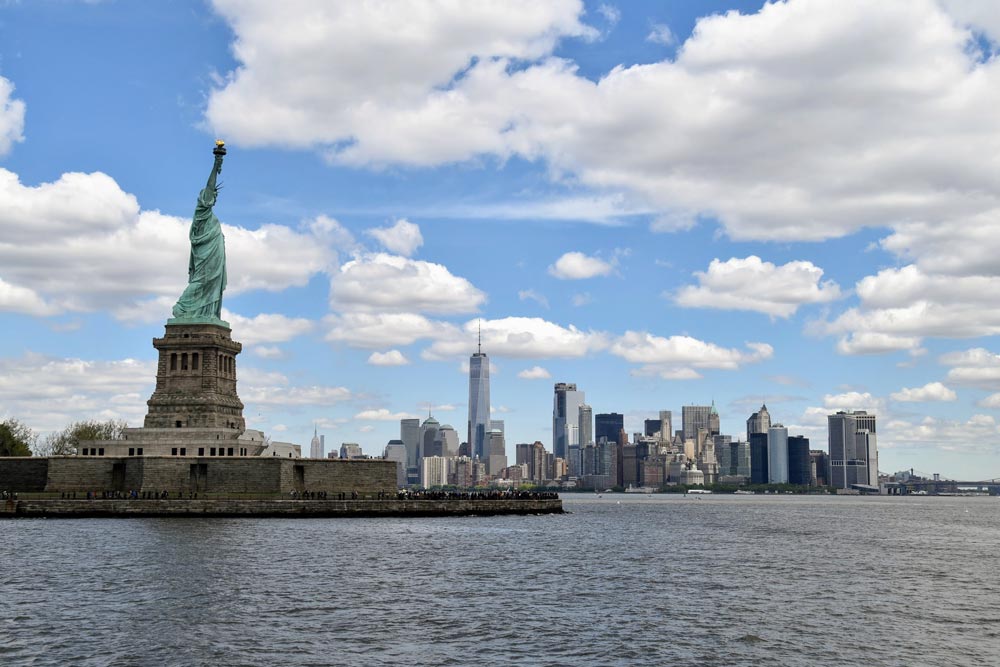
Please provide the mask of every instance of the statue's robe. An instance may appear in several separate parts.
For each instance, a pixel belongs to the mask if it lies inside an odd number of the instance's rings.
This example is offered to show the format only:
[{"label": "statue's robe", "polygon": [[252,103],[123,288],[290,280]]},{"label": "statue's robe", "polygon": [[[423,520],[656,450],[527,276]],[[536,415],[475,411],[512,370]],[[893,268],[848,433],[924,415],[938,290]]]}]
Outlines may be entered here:
[{"label": "statue's robe", "polygon": [[173,317],[178,318],[219,318],[221,314],[222,295],[227,283],[225,245],[220,222],[213,212],[216,196],[215,187],[207,187],[200,192],[189,235],[191,244],[189,264],[189,284],[173,308]]}]

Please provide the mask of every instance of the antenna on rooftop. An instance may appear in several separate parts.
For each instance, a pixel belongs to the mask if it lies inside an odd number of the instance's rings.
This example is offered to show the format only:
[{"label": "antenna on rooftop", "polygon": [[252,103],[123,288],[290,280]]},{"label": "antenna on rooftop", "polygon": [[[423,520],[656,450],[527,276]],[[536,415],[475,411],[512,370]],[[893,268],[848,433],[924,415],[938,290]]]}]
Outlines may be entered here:
[{"label": "antenna on rooftop", "polygon": [[479,318],[477,322],[478,322],[478,340],[477,353],[481,355],[481,318]]}]

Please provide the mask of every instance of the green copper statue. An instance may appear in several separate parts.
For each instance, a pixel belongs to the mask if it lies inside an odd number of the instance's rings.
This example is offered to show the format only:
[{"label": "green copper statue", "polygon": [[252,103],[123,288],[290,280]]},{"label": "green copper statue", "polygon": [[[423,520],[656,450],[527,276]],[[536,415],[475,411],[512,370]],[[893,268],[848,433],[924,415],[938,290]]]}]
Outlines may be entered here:
[{"label": "green copper statue", "polygon": [[223,293],[227,284],[225,245],[220,222],[213,212],[219,188],[216,183],[226,151],[222,140],[216,142],[214,165],[205,188],[200,191],[189,234],[191,245],[189,264],[189,283],[173,309],[173,319],[167,323],[198,322],[224,323],[220,318]]}]

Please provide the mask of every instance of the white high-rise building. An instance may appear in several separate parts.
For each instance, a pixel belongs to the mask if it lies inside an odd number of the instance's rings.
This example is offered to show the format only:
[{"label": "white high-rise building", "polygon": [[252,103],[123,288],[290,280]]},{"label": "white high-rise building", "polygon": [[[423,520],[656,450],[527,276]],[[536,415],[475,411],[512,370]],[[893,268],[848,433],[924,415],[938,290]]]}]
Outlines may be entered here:
[{"label": "white high-rise building", "polygon": [[468,431],[467,438],[472,456],[481,460],[486,460],[489,455],[489,445],[488,440],[491,429],[490,420],[490,394],[489,361],[487,355],[481,351],[481,334],[477,352],[470,357],[469,372]]},{"label": "white high-rise building", "polygon": [[788,432],[782,424],[773,424],[768,431],[768,481],[772,484],[787,484],[789,480]]},{"label": "white high-rise building", "polygon": [[425,488],[430,488],[440,486],[444,486],[448,484],[449,459],[447,457],[435,456],[421,458],[421,485]]},{"label": "white high-rise building", "polygon": [[325,457],[323,438],[318,435],[316,427],[314,425],[314,436],[311,441],[310,446],[310,458],[321,459]]}]

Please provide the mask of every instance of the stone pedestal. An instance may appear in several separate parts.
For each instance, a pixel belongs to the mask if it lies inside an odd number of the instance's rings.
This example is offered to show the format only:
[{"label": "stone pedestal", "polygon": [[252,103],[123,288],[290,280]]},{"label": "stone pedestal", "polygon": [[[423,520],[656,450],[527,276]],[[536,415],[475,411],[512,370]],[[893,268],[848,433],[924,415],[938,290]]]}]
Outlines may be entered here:
[{"label": "stone pedestal", "polygon": [[242,344],[231,339],[231,330],[224,323],[192,322],[181,323],[171,319],[166,325],[164,338],[153,338],[153,345],[159,353],[155,391],[147,402],[149,409],[143,426],[148,429],[231,429],[237,433],[245,430],[244,406],[237,394],[236,356],[242,351]]}]

